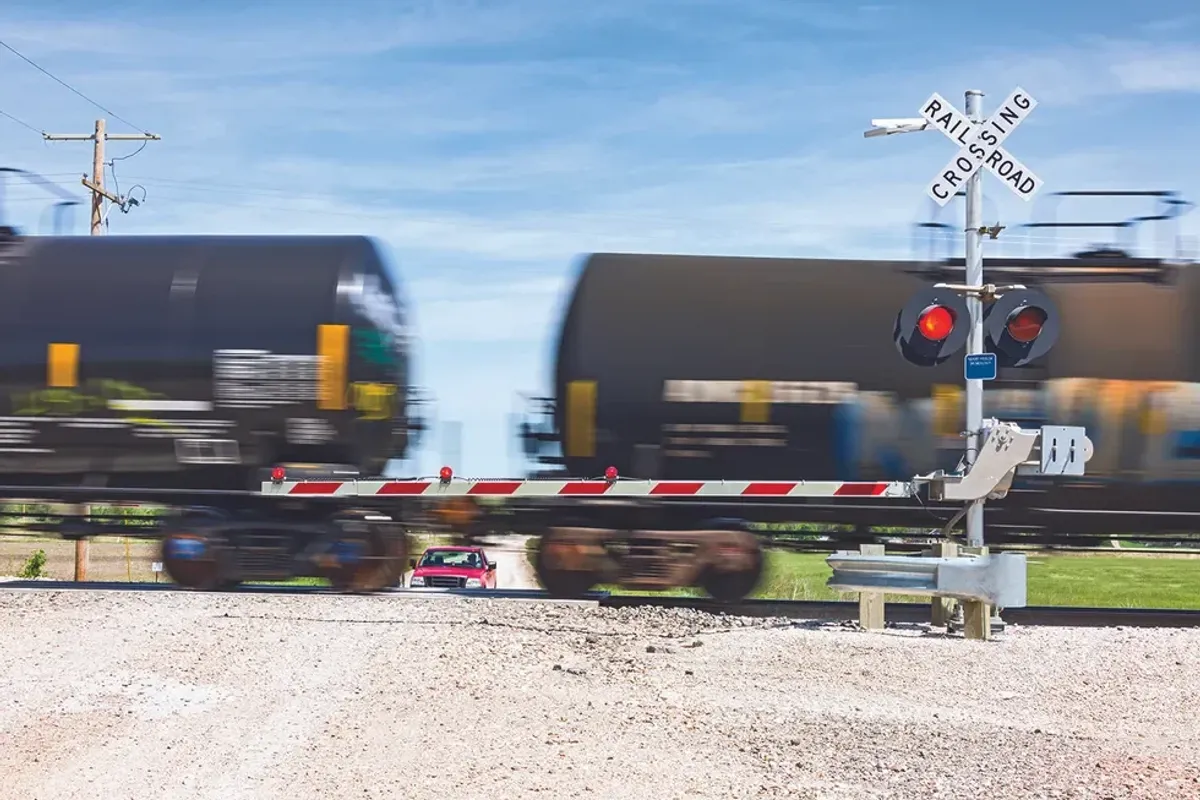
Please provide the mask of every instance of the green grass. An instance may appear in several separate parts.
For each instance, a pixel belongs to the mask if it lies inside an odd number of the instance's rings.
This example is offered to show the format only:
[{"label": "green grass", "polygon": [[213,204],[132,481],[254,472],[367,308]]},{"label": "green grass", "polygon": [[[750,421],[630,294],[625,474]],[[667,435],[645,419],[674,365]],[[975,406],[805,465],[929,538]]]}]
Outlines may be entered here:
[{"label": "green grass", "polygon": [[1116,607],[1178,608],[1200,609],[1200,559],[1188,558],[1093,555],[1089,556],[1047,557],[1036,556],[1029,559],[1029,605],[1045,605]]},{"label": "green grass", "polygon": [[[1028,605],[1035,606],[1126,607],[1200,609],[1200,558],[1097,554],[1047,555],[1036,554],[1028,556]],[[855,600],[856,594],[835,592],[825,586],[832,572],[825,561],[826,554],[769,550],[763,577],[753,597],[767,599],[804,600]],[[620,595],[703,596],[702,590],[689,588],[657,592],[643,592],[606,585],[596,588]],[[930,602],[928,597],[886,595],[887,602]],[[531,541],[530,558],[535,545]]]},{"label": "green grass", "polygon": [[[1082,606],[1105,607],[1200,608],[1200,558],[1090,555],[1031,555],[1028,559],[1028,604],[1032,606]],[[786,599],[852,599],[855,595],[842,595],[824,587],[831,573],[823,554],[772,552],[768,555],[768,567],[755,597]],[[927,598],[887,597],[889,601],[913,600],[927,602]]]},{"label": "green grass", "polygon": [[299,577],[281,581],[248,581],[245,585],[256,586],[330,586],[328,579],[313,577]]}]

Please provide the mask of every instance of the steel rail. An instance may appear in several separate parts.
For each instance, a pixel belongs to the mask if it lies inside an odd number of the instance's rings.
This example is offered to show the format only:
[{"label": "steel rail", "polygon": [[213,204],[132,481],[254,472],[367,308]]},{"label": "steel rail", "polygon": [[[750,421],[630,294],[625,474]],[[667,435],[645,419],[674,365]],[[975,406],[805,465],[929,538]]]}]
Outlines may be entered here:
[{"label": "steel rail", "polygon": [[[752,599],[731,603],[723,603],[704,597],[660,596],[630,594],[615,595],[605,592],[591,592],[573,602],[595,603],[599,606],[613,609],[647,607],[693,610],[730,616],[783,618],[818,621],[849,621],[858,618],[857,601],[827,601]],[[1002,610],[1002,617],[1007,624],[1016,626],[1193,628],[1200,627],[1200,609],[1175,609],[1111,607],[1031,606]],[[0,590],[77,591],[135,591],[195,592],[169,583],[86,582],[29,580],[0,581]],[[556,603],[546,592],[538,590],[428,589],[392,588],[374,595],[418,598],[453,597],[475,599],[516,599]],[[323,586],[248,584],[220,593],[231,594],[329,595],[340,593]],[[930,605],[925,603],[886,603],[884,616],[889,622],[917,624],[930,622]]]}]

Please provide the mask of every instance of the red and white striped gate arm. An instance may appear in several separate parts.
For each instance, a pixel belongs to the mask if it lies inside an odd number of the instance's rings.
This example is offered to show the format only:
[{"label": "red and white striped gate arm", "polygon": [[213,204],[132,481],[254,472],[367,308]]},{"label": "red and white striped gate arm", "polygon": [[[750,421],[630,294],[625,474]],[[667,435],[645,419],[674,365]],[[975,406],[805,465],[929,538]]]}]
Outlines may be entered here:
[{"label": "red and white striped gate arm", "polygon": [[538,497],[631,497],[764,498],[815,497],[838,498],[910,498],[917,494],[916,486],[910,482],[776,481],[682,481],[619,479],[611,481],[602,479],[539,480],[454,479],[449,481],[434,479],[298,480],[263,481],[261,494],[273,496],[304,497]]}]

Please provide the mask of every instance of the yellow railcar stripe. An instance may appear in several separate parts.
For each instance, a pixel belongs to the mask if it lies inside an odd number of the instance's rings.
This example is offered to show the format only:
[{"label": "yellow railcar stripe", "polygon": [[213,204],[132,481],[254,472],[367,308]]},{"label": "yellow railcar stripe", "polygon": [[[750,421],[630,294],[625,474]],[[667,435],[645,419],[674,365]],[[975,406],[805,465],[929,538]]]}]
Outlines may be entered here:
[{"label": "yellow railcar stripe", "polygon": [[964,390],[954,385],[935,384],[932,388],[932,426],[935,435],[941,437],[949,437],[958,435],[962,428],[961,406]]},{"label": "yellow railcar stripe", "polygon": [[317,345],[317,352],[319,359],[318,407],[324,410],[344,410],[346,406],[347,380],[347,367],[349,344],[349,325],[322,324],[318,326]]},{"label": "yellow railcar stripe", "polygon": [[569,383],[567,387],[566,428],[566,456],[571,457],[593,457],[595,453],[596,409],[597,382],[589,380],[576,380]]},{"label": "yellow railcar stripe", "polygon": [[75,388],[78,384],[78,371],[79,345],[75,343],[50,343],[48,347],[47,360],[47,386],[54,388]]},{"label": "yellow railcar stripe", "polygon": [[1144,436],[1161,436],[1166,434],[1168,426],[1168,412],[1170,400],[1170,396],[1181,384],[1173,382],[1154,382],[1149,387],[1142,405],[1140,430]]},{"label": "yellow railcar stripe", "polygon": [[773,399],[771,382],[763,380],[743,380],[741,388],[741,400],[740,419],[743,424],[759,423],[764,424],[769,421],[771,404]]}]

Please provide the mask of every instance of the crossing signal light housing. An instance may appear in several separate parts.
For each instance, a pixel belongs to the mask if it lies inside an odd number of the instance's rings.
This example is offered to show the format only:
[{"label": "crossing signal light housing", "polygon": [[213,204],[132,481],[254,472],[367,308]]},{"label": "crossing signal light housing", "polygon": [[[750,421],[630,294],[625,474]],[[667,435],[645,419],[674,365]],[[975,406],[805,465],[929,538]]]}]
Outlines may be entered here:
[{"label": "crossing signal light housing", "polygon": [[918,366],[929,367],[942,363],[966,345],[970,329],[970,316],[964,299],[951,290],[928,287],[917,292],[900,311],[896,319],[894,334],[895,344],[906,360]]},{"label": "crossing signal light housing", "polygon": [[1057,308],[1047,295],[1038,290],[1024,289],[1007,292],[987,307],[984,313],[985,350],[996,354],[999,367],[1022,367],[1045,355],[1057,341],[1059,330],[1059,317]]}]

